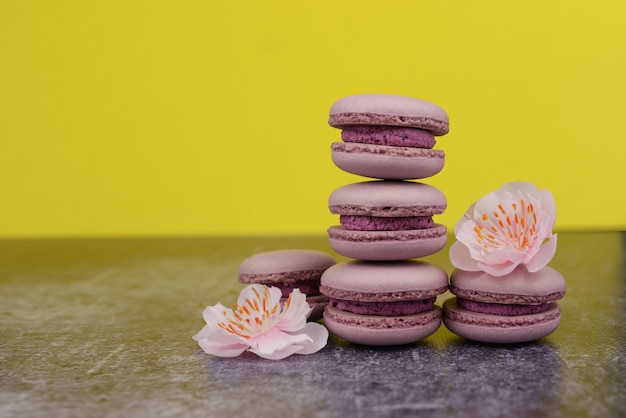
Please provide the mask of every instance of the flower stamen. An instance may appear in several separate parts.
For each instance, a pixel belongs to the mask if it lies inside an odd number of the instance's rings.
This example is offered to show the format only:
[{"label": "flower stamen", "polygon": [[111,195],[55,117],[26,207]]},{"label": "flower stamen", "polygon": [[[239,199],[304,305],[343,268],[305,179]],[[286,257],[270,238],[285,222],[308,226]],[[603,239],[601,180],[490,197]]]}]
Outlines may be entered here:
[{"label": "flower stamen", "polygon": [[[536,231],[537,217],[532,203],[527,204],[523,198],[519,202],[515,201],[510,204],[514,213],[508,214],[502,202],[497,205],[497,210],[492,211],[493,217],[491,217],[486,213],[482,213],[480,218],[485,224],[478,223],[473,227],[477,243],[487,250],[493,250],[504,247],[513,247],[520,251],[524,251],[529,248],[534,239]],[[490,233],[486,235],[482,233],[484,227],[488,228]],[[504,215],[504,221],[499,217]]]}]

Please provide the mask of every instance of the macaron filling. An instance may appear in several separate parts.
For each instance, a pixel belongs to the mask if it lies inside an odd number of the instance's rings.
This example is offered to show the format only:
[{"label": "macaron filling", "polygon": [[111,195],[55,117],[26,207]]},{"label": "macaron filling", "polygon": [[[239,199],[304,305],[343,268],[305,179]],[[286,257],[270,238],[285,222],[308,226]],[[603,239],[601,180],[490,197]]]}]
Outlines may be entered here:
[{"label": "macaron filling", "polygon": [[436,141],[432,132],[421,129],[406,127],[359,125],[355,126],[349,126],[342,129],[341,137],[344,142],[361,143],[392,146],[422,148],[430,149],[435,145]]},{"label": "macaron filling", "polygon": [[331,298],[329,302],[330,305],[342,311],[350,312],[363,315],[388,316],[393,316],[410,315],[426,311],[433,308],[436,297],[419,300],[384,302],[371,302],[337,299]]},{"label": "macaron filling", "polygon": [[479,302],[457,297],[457,302],[458,306],[469,311],[488,314],[504,316],[514,316],[540,313],[548,310],[552,304],[552,303],[526,305],[522,304],[505,304],[495,303]]},{"label": "macaron filling", "polygon": [[340,215],[340,221],[342,228],[349,230],[368,231],[393,231],[431,228],[435,226],[434,222],[431,216],[397,217],[383,217],[356,215]]}]

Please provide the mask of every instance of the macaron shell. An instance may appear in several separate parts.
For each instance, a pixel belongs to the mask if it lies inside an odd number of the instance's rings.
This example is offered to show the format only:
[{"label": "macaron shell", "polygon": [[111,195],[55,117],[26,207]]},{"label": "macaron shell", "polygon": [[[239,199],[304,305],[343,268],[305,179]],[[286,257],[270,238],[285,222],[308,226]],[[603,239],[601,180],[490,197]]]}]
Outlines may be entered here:
[{"label": "macaron shell", "polygon": [[324,312],[324,323],[331,333],[353,343],[375,346],[387,346],[413,343],[421,340],[433,334],[441,326],[441,309],[436,306],[426,312],[398,317],[379,317],[368,315],[362,315],[341,311],[328,305]]},{"label": "macaron shell", "polygon": [[351,215],[394,216],[412,216],[431,215],[443,213],[448,204],[443,193],[433,186],[424,183],[405,181],[384,181],[378,180],[348,184],[338,188],[331,193],[328,202],[331,213]]},{"label": "macaron shell", "polygon": [[250,256],[241,263],[239,269],[239,281],[243,283],[260,283],[265,284],[280,283],[291,284],[299,282],[318,279],[327,268],[336,263],[336,261],[331,255],[321,251],[301,249],[288,249],[260,253]]},{"label": "macaron shell", "polygon": [[338,127],[354,125],[372,125],[405,126],[430,130],[436,135],[445,135],[449,129],[449,119],[447,113],[440,107],[433,103],[420,99],[404,96],[385,94],[361,94],[344,97],[338,100],[332,105],[330,111],[329,124],[334,127]]},{"label": "macaron shell", "polygon": [[379,296],[388,294],[399,295],[411,292],[424,292],[424,298],[436,295],[429,292],[435,289],[443,289],[447,286],[448,277],[446,272],[437,265],[421,261],[398,261],[386,262],[350,261],[337,264],[326,270],[321,279],[322,285],[336,290],[376,295],[374,298],[358,298],[353,300],[368,301],[381,301],[404,300],[400,297],[390,298]]},{"label": "macaron shell", "polygon": [[503,277],[495,277],[482,272],[470,272],[457,269],[452,272],[450,279],[450,290],[459,297],[480,302],[495,303],[528,304],[549,303],[562,298],[566,289],[566,283],[564,278],[557,270],[547,267],[533,273],[529,272],[524,266],[519,266],[511,273]]},{"label": "macaron shell", "polygon": [[335,143],[332,147],[331,158],[336,166],[346,172],[366,177],[393,180],[402,180],[421,179],[433,176],[443,169],[445,157],[443,151],[439,150],[412,148],[406,148],[365,144]]},{"label": "macaron shell", "polygon": [[459,336],[472,340],[481,342],[505,344],[529,342],[545,337],[555,331],[560,323],[560,307],[555,303],[545,312],[535,314],[515,316],[503,316],[480,313],[469,311],[458,306],[455,297],[445,301],[443,307],[443,322],[448,329]]},{"label": "macaron shell", "polygon": [[346,257],[363,260],[376,261],[383,261],[404,260],[423,257],[433,254],[443,249],[447,242],[447,231],[444,225],[438,225],[434,228],[399,231],[365,231],[345,230],[338,226],[334,226],[328,229],[330,247],[338,253]]}]

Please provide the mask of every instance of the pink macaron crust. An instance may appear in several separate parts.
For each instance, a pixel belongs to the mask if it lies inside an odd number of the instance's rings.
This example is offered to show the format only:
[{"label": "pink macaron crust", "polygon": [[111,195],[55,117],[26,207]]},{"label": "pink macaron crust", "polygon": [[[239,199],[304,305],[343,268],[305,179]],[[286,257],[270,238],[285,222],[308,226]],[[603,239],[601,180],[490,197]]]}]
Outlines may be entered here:
[{"label": "pink macaron crust", "polygon": [[333,104],[330,111],[329,124],[342,130],[342,142],[333,143],[331,147],[331,157],[336,166],[347,172],[373,178],[399,180],[420,179],[432,176],[441,171],[444,165],[445,155],[443,151],[431,149],[436,144],[435,135],[445,135],[449,128],[448,116],[444,110],[430,102],[410,97],[379,94],[365,94],[342,98]]},{"label": "pink macaron crust", "polygon": [[510,316],[496,315],[470,311],[459,307],[456,298],[452,298],[445,301],[443,306],[444,314],[443,320],[446,327],[455,334],[468,339],[481,342],[500,344],[509,344],[529,342],[548,336],[558,328],[561,316],[559,304],[555,303],[551,304],[549,309],[540,313],[524,315]]},{"label": "pink macaron crust", "polygon": [[547,336],[557,328],[560,322],[560,308],[556,302],[564,296],[566,286],[564,277],[557,271],[548,266],[531,274],[524,266],[520,266],[508,275],[500,277],[491,276],[483,272],[470,272],[457,269],[451,274],[449,290],[456,296],[444,303],[444,322],[451,331],[466,338],[478,341],[494,343],[518,343],[530,341]]},{"label": "pink macaron crust", "polygon": [[[437,295],[444,293],[447,289],[448,278],[446,273],[436,265],[418,261],[380,262],[352,261],[334,265],[324,272],[321,279],[320,292],[329,297],[330,301],[324,312],[325,325],[339,337],[359,344],[380,345],[402,344],[417,341],[429,335],[437,329],[441,322],[441,309],[434,304]],[[390,341],[385,335],[393,336]]]},{"label": "pink macaron crust", "polygon": [[427,101],[411,97],[387,94],[361,94],[344,97],[338,100],[333,104],[330,110],[329,123],[332,127],[341,128],[346,126],[363,125],[407,127],[416,128],[429,131],[436,135],[445,135],[449,130],[449,121],[447,113],[439,106]]},{"label": "pink macaron crust", "polygon": [[458,297],[478,302],[505,304],[536,305],[549,304],[563,298],[566,288],[565,278],[555,269],[546,267],[535,273],[530,273],[524,266],[520,266],[508,275],[500,277],[492,276],[483,272],[472,272],[455,269],[450,278],[450,291]]},{"label": "pink macaron crust", "polygon": [[357,259],[375,261],[384,261],[403,260],[424,257],[435,253],[443,249],[447,242],[447,230],[445,226],[437,224],[434,228],[397,231],[357,231],[344,229],[338,226],[333,226],[328,229],[329,243],[336,252],[346,257]]},{"label": "pink macaron crust", "polygon": [[432,221],[432,216],[445,212],[447,204],[444,194],[434,187],[422,183],[402,181],[371,181],[346,185],[334,191],[329,197],[329,208],[331,213],[340,215],[341,226],[332,226],[327,230],[331,246],[335,251],[347,257],[364,260],[389,261],[423,257],[441,250],[447,242],[447,228]]},{"label": "pink macaron crust", "polygon": [[403,181],[369,181],[350,184],[337,189],[329,196],[329,208],[331,213],[343,215],[356,215],[386,217],[429,216],[443,213],[448,205],[446,199],[441,191],[434,187],[423,183]]},{"label": "pink macaron crust", "polygon": [[336,263],[335,259],[327,253],[319,251],[302,249],[286,249],[259,253],[249,257],[240,264],[239,271],[239,282],[247,284],[262,284],[280,288],[284,298],[287,298],[292,291],[297,288],[307,296],[307,301],[312,309],[309,319],[314,320],[321,319],[324,307],[328,304],[328,298],[320,293],[319,289],[321,276],[325,270]]},{"label": "pink macaron crust", "polygon": [[335,165],[346,172],[366,177],[393,180],[421,179],[433,176],[441,171],[444,166],[444,152],[440,150],[402,147],[394,147],[378,145],[338,142],[331,145],[331,157]]}]

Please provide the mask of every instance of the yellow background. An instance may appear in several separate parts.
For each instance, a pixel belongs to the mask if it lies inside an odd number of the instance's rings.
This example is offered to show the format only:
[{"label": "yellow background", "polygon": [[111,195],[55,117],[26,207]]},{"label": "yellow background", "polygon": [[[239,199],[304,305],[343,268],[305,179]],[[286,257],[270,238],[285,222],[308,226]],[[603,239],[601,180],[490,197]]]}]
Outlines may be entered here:
[{"label": "yellow background", "polygon": [[437,103],[449,112],[452,133],[440,139],[436,147],[446,151],[446,166],[441,174],[427,180],[447,194],[449,211],[435,219],[451,228],[472,202],[506,182],[525,179],[553,192],[557,205],[557,229],[626,229],[625,178],[626,120],[626,1],[382,1],[67,1],[2,0],[0,8],[0,237],[241,234],[321,234],[338,220],[327,211],[327,197],[336,187],[362,179],[339,171],[330,161],[330,143],[339,140],[339,131],[327,126],[328,109],[337,98],[358,93],[389,93],[419,97]]}]

